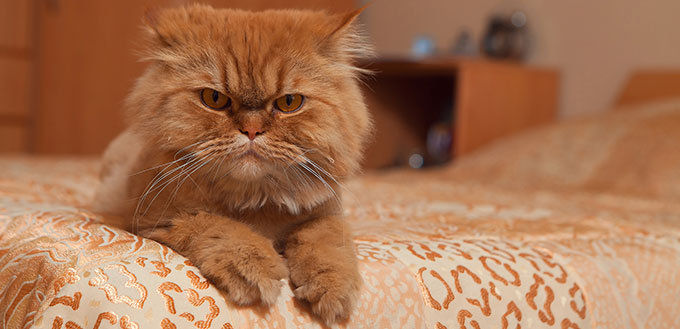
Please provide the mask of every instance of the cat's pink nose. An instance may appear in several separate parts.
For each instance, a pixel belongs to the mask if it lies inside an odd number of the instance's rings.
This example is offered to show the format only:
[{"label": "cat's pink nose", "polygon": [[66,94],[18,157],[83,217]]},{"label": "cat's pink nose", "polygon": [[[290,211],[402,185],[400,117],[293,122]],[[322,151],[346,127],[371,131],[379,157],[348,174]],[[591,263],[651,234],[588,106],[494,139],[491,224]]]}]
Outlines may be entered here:
[{"label": "cat's pink nose", "polygon": [[263,128],[261,126],[257,125],[247,125],[240,129],[238,130],[243,134],[248,136],[251,141],[255,139],[258,136],[264,133],[265,132]]}]

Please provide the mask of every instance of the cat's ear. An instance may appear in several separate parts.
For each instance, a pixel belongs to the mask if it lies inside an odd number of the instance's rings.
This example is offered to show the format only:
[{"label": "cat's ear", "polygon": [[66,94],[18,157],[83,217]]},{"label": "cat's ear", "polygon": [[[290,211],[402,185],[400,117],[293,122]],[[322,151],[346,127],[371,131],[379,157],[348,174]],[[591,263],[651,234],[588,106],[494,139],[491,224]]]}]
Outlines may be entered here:
[{"label": "cat's ear", "polygon": [[359,58],[364,58],[373,56],[373,50],[365,35],[361,30],[357,21],[359,15],[365,10],[368,5],[356,10],[340,15],[335,15],[331,22],[330,28],[322,41],[322,52],[328,56],[351,62]]},{"label": "cat's ear", "polygon": [[147,47],[170,47],[171,45],[167,37],[162,34],[159,29],[161,17],[163,9],[156,7],[147,7],[142,18],[142,23],[144,31],[146,35],[146,39],[148,40],[144,40],[149,43]]},{"label": "cat's ear", "polygon": [[351,32],[350,31],[361,13],[365,10],[368,5],[365,6],[350,12],[340,15],[336,20],[335,25],[336,25],[332,31],[329,35],[329,37],[333,37],[335,35],[341,35],[342,33]]},{"label": "cat's ear", "polygon": [[141,42],[138,53],[142,61],[154,61],[168,63],[175,62],[182,57],[177,50],[178,41],[173,31],[177,26],[168,23],[168,18],[169,12],[167,8],[148,7],[145,11],[142,21],[142,25],[144,37]]}]

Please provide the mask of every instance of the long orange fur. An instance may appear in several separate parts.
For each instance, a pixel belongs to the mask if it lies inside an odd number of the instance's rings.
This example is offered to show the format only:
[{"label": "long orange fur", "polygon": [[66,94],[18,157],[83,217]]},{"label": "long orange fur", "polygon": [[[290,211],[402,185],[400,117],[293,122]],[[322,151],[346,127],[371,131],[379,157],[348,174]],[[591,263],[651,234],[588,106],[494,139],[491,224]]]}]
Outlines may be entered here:
[{"label": "long orange fur", "polygon": [[[185,7],[160,10],[148,15],[144,23],[147,36],[143,58],[151,63],[127,99],[128,129],[111,144],[104,157],[101,186],[94,202],[99,211],[122,218],[126,229],[165,244],[190,259],[213,284],[224,291],[233,302],[244,305],[256,303],[273,304],[281,292],[283,278],[290,277],[296,298],[309,302],[314,313],[328,324],[347,318],[356,303],[361,283],[349,229],[342,219],[340,196],[342,180],[356,173],[372,124],[357,82],[362,70],[354,66],[354,60],[370,51],[358,33],[354,21],[359,11],[338,16],[322,12],[286,10],[252,12],[194,5]],[[212,88],[232,98],[232,107],[223,111],[211,110],[201,103],[198,92],[204,88]],[[306,98],[303,108],[294,113],[284,113],[273,108],[274,99],[287,94],[303,94]],[[263,132],[252,140],[242,132],[254,124]]]}]

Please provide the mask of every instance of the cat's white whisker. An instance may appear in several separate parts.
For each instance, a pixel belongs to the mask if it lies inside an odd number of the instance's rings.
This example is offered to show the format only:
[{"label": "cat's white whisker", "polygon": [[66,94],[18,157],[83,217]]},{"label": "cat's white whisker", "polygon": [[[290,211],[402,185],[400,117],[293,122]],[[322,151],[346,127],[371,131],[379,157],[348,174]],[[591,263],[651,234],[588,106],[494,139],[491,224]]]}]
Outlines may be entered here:
[{"label": "cat's white whisker", "polygon": [[[340,197],[332,186],[315,170],[306,165],[305,163],[308,163],[328,177],[336,184],[341,187],[346,189],[343,185],[339,183],[337,179],[326,170],[316,163],[304,155],[310,152],[318,152],[318,149],[307,149],[302,153],[294,157],[289,157],[292,161],[287,167],[284,172],[293,165],[296,165],[305,169],[309,173],[315,177],[332,193],[335,200],[339,204],[341,204],[341,201]],[[296,169],[296,175],[303,178],[307,179],[308,176],[304,174],[298,172],[297,167],[292,167]],[[299,159],[305,160],[301,162]]]},{"label": "cat's white whisker", "polygon": [[316,169],[327,176],[335,182],[336,184],[341,185],[336,179],[336,178],[323,168],[315,162],[308,158],[304,156],[301,156],[302,159],[306,162],[310,164]]},{"label": "cat's white whisker", "polygon": [[217,175],[221,169],[222,166],[226,158],[226,156],[222,156],[222,159],[221,159],[217,168],[214,173],[213,177],[213,181],[215,181],[217,177]]},{"label": "cat's white whisker", "polygon": [[184,151],[190,148],[199,144],[205,143],[207,141],[205,140],[201,140],[203,141],[199,141],[186,146],[180,149],[174,154],[174,158],[176,159],[179,154]]},{"label": "cat's white whisker", "polygon": [[147,187],[140,201],[143,201],[146,196],[147,195],[157,189],[159,184],[167,177],[181,170],[186,166],[191,164],[199,159],[198,157],[194,157],[187,162],[183,164],[179,165],[179,166],[164,173],[164,172],[167,167],[160,171]]},{"label": "cat's white whisker", "polygon": [[[206,150],[202,150],[194,153],[194,157],[187,162],[171,170],[160,177],[155,179],[149,184],[140,198],[134,213],[133,228],[136,232],[138,227],[139,217],[143,217],[148,211],[152,204],[167,186],[180,177],[186,168],[194,165],[206,156],[201,157],[199,153],[203,153]],[[149,194],[155,190],[160,189],[149,203],[143,213],[140,215],[140,210]],[[167,176],[175,174],[165,182],[161,183]],[[162,174],[161,170],[158,175]],[[180,171],[179,175],[176,171]]]},{"label": "cat's white whisker", "polygon": [[304,183],[308,189],[313,187],[313,181],[309,178],[307,174],[300,169],[300,168],[296,166],[292,168],[295,169],[296,176],[300,177],[300,178],[304,179]]},{"label": "cat's white whisker", "polygon": [[356,201],[358,201],[355,194],[343,184],[338,181],[335,177],[322,167],[312,160],[306,157],[307,156],[302,156],[302,158],[313,166],[331,179],[339,186],[345,191]]},{"label": "cat's white whisker", "polygon": [[[186,146],[179,150],[175,153],[173,158],[174,160],[145,169],[129,175],[129,177],[138,175],[142,173],[146,172],[165,166],[164,170],[171,165],[178,162],[195,156],[195,152],[190,152],[186,154],[180,158],[177,158],[178,155],[189,148],[197,145],[201,143],[205,143],[205,141],[199,141]],[[200,150],[201,152],[206,150]]]},{"label": "cat's white whisker", "polygon": [[341,206],[341,201],[339,196],[333,188],[319,173],[312,169],[304,163],[299,161],[297,161],[299,166],[300,166],[305,169],[313,175],[322,182],[325,187],[330,190],[334,197],[335,201],[337,201]]},{"label": "cat's white whisker", "polygon": [[[170,174],[171,174],[178,169],[182,168],[184,164],[179,166],[179,167],[171,170],[167,172],[165,172],[171,165],[176,163],[179,161],[189,159],[189,161],[185,165],[195,160],[203,154],[207,150],[198,150],[200,151],[190,153],[186,155],[181,158],[176,160],[169,163],[161,170],[159,172],[151,181],[149,185],[152,185],[161,181]],[[149,186],[146,187],[149,189]],[[162,175],[159,177],[157,176]]]},{"label": "cat's white whisker", "polygon": [[192,155],[188,154],[181,158],[177,159],[155,166],[133,173],[128,176],[129,177],[135,176],[161,167],[165,166],[161,172],[173,164],[179,162],[188,158]]},{"label": "cat's white whisker", "polygon": [[[191,179],[191,175],[193,174],[215,158],[215,151],[201,158],[204,159],[200,163],[189,169],[187,169],[188,174],[186,174],[184,179],[178,183],[173,193],[166,203],[164,209],[159,216],[156,222],[152,228],[150,232],[152,232],[156,229],[158,224],[162,219],[169,206],[174,200],[178,191],[187,179]],[[185,174],[181,173],[180,175]]]},{"label": "cat's white whisker", "polygon": [[[207,155],[206,156],[199,158],[194,159],[178,168],[176,169],[181,169],[181,171],[173,176],[172,178],[162,184],[161,186],[157,187],[159,190],[153,198],[148,204],[145,210],[140,216],[141,217],[145,216],[148,211],[153,203],[163,191],[164,189],[175,181],[179,180],[183,176],[185,172],[192,169],[200,163]],[[148,191],[145,196],[147,195],[152,191]]]}]

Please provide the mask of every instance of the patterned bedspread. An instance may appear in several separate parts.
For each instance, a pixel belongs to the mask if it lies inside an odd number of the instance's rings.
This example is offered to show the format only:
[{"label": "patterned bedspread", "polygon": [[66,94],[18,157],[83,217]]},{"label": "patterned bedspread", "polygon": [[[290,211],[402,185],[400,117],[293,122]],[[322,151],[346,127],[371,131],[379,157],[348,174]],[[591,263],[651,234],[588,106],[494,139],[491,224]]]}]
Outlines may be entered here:
[{"label": "patterned bedspread", "polygon": [[[365,282],[357,310],[343,328],[680,328],[680,204],[673,199],[568,187],[516,186],[512,188],[459,178],[481,165],[473,161],[455,170],[447,169],[420,172],[402,171],[368,175],[345,184],[346,214],[354,229],[361,272]],[[273,308],[239,307],[228,303],[185,258],[153,241],[98,224],[99,217],[87,208],[97,184],[98,161],[93,159],[5,157],[0,159],[0,328],[322,328],[308,313],[307,306],[294,300],[288,285]]]},{"label": "patterned bedspread", "polygon": [[[574,193],[560,194],[544,191],[506,192],[481,185],[453,183],[444,179],[445,172],[414,173],[396,172],[354,180],[346,186],[347,216],[353,225],[365,285],[357,311],[343,327],[352,328],[680,328],[680,206],[644,199],[624,198],[603,194]],[[268,328],[320,327],[286,287],[277,305],[270,309],[231,306],[186,259],[157,243],[97,223],[98,217],[86,208],[96,184],[96,161],[73,159],[13,159],[1,159],[0,203],[0,328]]]}]

